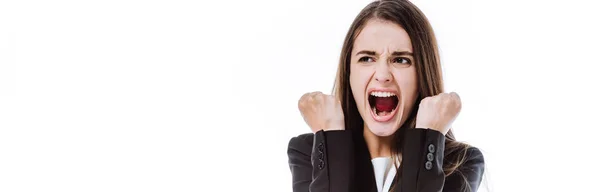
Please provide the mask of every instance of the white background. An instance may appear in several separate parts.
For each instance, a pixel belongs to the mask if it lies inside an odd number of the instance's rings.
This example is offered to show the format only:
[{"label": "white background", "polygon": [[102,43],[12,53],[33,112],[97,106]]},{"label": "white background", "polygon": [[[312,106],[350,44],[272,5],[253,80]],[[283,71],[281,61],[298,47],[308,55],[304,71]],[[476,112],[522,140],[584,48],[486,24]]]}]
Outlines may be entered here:
[{"label": "white background", "polygon": [[[311,91],[331,92],[343,38],[356,14],[371,1],[137,1],[131,0],[81,1],[4,1],[0,2],[0,192],[23,191],[291,191],[291,175],[288,168],[286,151],[289,138],[309,131],[297,109],[297,101],[303,93]],[[483,149],[486,160],[486,181],[480,191],[588,191],[598,191],[598,110],[599,106],[597,58],[600,42],[598,24],[600,17],[595,1],[421,1],[415,2],[430,19],[440,43],[447,91],[458,91],[463,101],[463,110],[454,125],[457,138]]]}]

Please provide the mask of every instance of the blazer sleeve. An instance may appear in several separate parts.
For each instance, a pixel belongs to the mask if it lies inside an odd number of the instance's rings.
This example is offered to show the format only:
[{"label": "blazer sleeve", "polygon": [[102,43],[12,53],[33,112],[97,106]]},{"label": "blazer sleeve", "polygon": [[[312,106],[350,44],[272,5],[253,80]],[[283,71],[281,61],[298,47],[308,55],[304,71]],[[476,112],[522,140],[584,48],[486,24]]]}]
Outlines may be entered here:
[{"label": "blazer sleeve", "polygon": [[477,191],[480,184],[484,169],[484,163],[483,156],[478,148],[472,147],[467,150],[467,154],[465,162],[452,174],[446,177],[443,170],[445,141],[445,136],[440,132],[430,129],[413,128],[407,130],[403,150],[403,165],[401,181],[401,185],[402,191],[429,192],[448,192]]},{"label": "blazer sleeve", "polygon": [[320,130],[314,134],[305,134],[292,138],[289,143],[287,149],[290,171],[291,169],[293,184],[293,192],[347,192],[351,190],[350,185],[353,178],[354,161],[353,142],[351,131],[347,130],[333,131],[324,131]]}]

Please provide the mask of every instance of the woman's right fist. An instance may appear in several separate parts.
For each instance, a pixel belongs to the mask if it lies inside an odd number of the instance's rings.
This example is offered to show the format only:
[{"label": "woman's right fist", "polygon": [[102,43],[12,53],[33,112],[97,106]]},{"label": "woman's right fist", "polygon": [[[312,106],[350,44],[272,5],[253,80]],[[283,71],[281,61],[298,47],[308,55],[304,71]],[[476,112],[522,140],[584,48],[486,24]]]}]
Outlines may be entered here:
[{"label": "woman's right fist", "polygon": [[344,130],[344,115],[342,110],[340,101],[333,96],[324,94],[320,92],[311,92],[303,95],[298,102],[298,107],[300,111],[305,122],[307,123],[314,133],[322,129],[326,131],[331,130]]}]

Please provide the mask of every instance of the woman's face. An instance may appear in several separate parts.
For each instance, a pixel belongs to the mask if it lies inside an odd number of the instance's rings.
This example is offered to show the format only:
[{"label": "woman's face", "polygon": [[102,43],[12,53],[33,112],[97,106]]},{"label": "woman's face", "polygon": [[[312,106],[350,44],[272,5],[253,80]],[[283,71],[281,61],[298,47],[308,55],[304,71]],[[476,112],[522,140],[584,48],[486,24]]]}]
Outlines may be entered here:
[{"label": "woman's face", "polygon": [[394,23],[375,19],[367,22],[365,26],[356,39],[351,53],[350,72],[350,86],[360,114],[365,122],[365,126],[374,134],[378,136],[388,136],[393,134],[405,121],[417,99],[417,76],[412,53],[412,45],[409,37],[406,31],[398,25]]}]

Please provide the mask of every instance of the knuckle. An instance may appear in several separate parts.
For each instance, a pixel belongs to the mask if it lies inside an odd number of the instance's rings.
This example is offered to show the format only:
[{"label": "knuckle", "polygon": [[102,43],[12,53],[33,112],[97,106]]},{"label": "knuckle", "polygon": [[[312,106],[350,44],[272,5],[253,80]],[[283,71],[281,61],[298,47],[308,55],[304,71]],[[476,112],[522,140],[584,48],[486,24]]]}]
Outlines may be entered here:
[{"label": "knuckle", "polygon": [[301,107],[305,105],[307,98],[308,93],[306,94],[304,94],[298,101],[298,106]]},{"label": "knuckle", "polygon": [[302,95],[299,99],[299,101],[302,101],[303,100],[307,97],[308,93],[306,93]]},{"label": "knuckle", "polygon": [[313,92],[313,95],[317,97],[323,95],[322,92],[318,91],[314,91],[316,92]]},{"label": "knuckle", "polygon": [[456,93],[453,94],[456,99],[459,100],[460,100],[460,95]]},{"label": "knuckle", "polygon": [[459,98],[459,96],[456,92],[452,92],[448,94],[450,95],[449,96],[456,98]]},{"label": "knuckle", "polygon": [[323,99],[322,95],[318,94],[317,93],[314,97],[314,100],[317,101],[322,101]]},{"label": "knuckle", "polygon": [[426,97],[422,99],[420,103],[420,105],[424,105],[428,103],[430,99],[429,97]]},{"label": "knuckle", "polygon": [[336,102],[337,99],[330,95],[329,96],[328,94],[326,98],[331,102]]}]

